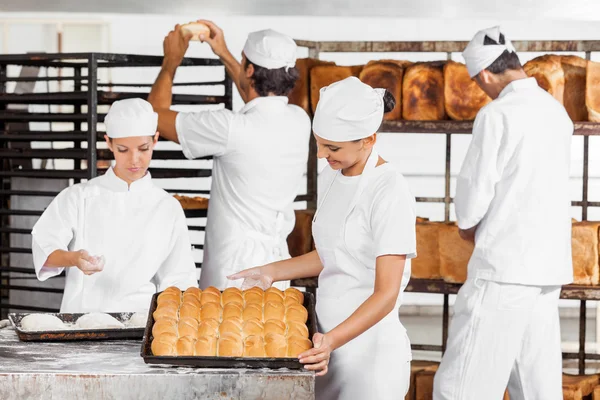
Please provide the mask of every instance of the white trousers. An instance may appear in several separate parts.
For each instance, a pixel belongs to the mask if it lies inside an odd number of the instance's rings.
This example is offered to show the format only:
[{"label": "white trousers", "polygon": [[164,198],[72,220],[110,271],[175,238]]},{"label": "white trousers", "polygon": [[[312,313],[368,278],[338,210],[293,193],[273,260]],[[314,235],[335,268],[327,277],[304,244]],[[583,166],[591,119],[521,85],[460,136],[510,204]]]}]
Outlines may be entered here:
[{"label": "white trousers", "polygon": [[505,284],[477,279],[468,279],[459,292],[454,307],[454,315],[450,328],[446,351],[434,380],[434,400],[501,400],[507,385],[511,400],[562,400],[562,362],[558,302],[560,287],[546,287]]}]

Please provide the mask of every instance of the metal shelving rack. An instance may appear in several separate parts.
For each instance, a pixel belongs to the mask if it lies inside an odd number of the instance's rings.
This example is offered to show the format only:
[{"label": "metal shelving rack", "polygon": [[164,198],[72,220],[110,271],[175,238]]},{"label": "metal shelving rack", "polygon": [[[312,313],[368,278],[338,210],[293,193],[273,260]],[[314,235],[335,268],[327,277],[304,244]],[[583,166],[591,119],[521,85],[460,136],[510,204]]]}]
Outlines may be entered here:
[{"label": "metal shelving rack", "polygon": [[[340,52],[353,53],[445,53],[448,60],[452,59],[452,54],[462,52],[467,45],[466,41],[374,42],[341,42],[325,41],[321,42],[296,40],[298,46],[308,48],[309,58],[319,58],[322,53],[336,53]],[[436,121],[415,121],[399,120],[383,122],[380,132],[422,134],[444,134],[446,143],[445,164],[445,197],[416,197],[417,202],[441,203],[445,205],[445,221],[450,221],[450,206],[453,200],[450,194],[452,136],[458,134],[471,134],[473,122],[448,120]],[[563,359],[578,359],[579,374],[585,373],[585,360],[600,360],[600,354],[591,354],[585,352],[586,320],[586,302],[600,300],[600,287],[569,285],[562,288],[561,299],[580,300],[579,323],[579,351],[575,353],[563,353]],[[411,279],[406,290],[410,292],[443,294],[442,346],[413,345],[413,350],[444,351],[447,340],[449,321],[449,294],[457,294],[460,284],[449,284],[439,280],[427,280]],[[583,52],[588,61],[592,52],[600,52],[600,41],[516,41],[512,43],[518,52]],[[576,122],[574,135],[583,137],[583,170],[582,201],[572,201],[573,206],[582,207],[582,220],[588,220],[588,207],[600,207],[600,202],[588,201],[589,167],[589,137],[600,135],[600,123],[586,122]],[[311,158],[309,162],[309,182],[308,193],[316,193],[317,189],[316,145],[313,140],[311,144]],[[316,279],[304,279],[295,283],[315,290],[317,285]]]},{"label": "metal shelving rack", "polygon": [[[11,256],[30,255],[30,248],[11,245],[11,237],[29,235],[31,230],[10,225],[14,216],[38,218],[44,210],[18,209],[11,207],[11,197],[18,196],[29,198],[47,197],[49,202],[59,191],[37,190],[34,183],[32,189],[22,190],[12,187],[13,180],[18,177],[26,180],[45,179],[68,180],[68,185],[95,177],[105,172],[108,164],[102,162],[113,158],[109,150],[97,148],[97,142],[103,142],[104,133],[98,129],[98,123],[103,122],[105,115],[98,111],[98,107],[110,105],[116,100],[139,97],[146,98],[152,83],[124,83],[102,82],[98,77],[104,69],[117,68],[135,69],[149,67],[160,67],[163,57],[120,54],[93,53],[0,55],[0,287],[0,317],[5,316],[8,310],[57,311],[44,305],[31,305],[11,304],[7,301],[9,290],[46,293],[63,293],[61,288],[23,286],[18,284],[18,278],[11,280],[11,274],[25,274],[35,277],[31,266],[15,265],[11,261]],[[222,87],[222,95],[182,94],[173,94],[173,105],[222,105],[228,109],[232,108],[232,82],[223,69],[223,79],[212,82],[197,82],[175,83],[176,87],[200,87],[217,86]],[[9,93],[7,87],[10,82],[66,82],[73,86],[70,90],[41,93]],[[154,179],[177,178],[207,178],[211,176],[211,168],[171,168],[165,166],[158,168],[149,168]],[[73,169],[45,169],[33,167],[33,159],[42,160],[71,160]],[[216,59],[187,58],[182,61],[182,67],[222,67],[222,63]],[[33,122],[58,122],[71,124],[68,130],[30,130],[28,125]],[[46,76],[9,76],[9,69],[15,67],[32,67],[46,70]],[[156,149],[152,160],[186,160],[181,151]],[[167,191],[182,194],[209,194],[208,190],[181,188]],[[32,142],[63,143],[60,149],[33,147]],[[206,210],[190,210],[185,212],[188,218],[206,218]],[[30,105],[47,105],[48,112],[42,113],[29,111]],[[61,112],[58,106],[72,106],[72,112]],[[205,226],[189,226],[190,230],[203,231]],[[202,244],[193,243],[194,248],[203,249]],[[124,88],[135,88],[135,91],[119,90]],[[21,106],[18,111],[14,105]]]}]

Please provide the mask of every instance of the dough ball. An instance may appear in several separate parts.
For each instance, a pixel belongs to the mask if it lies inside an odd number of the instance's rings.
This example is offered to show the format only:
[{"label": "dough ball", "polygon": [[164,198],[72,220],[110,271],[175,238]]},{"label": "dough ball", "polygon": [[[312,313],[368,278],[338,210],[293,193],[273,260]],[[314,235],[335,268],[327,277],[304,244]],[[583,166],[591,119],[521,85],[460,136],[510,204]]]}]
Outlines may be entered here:
[{"label": "dough ball", "polygon": [[120,328],[124,328],[123,324],[110,315],[105,313],[94,312],[83,315],[77,320],[76,325],[77,329],[103,329]]},{"label": "dough ball", "polygon": [[24,317],[21,321],[21,326],[22,330],[27,331],[49,331],[62,330],[66,329],[65,324],[57,317],[53,315],[47,314],[31,314]]},{"label": "dough ball", "polygon": [[130,318],[127,322],[126,325],[129,327],[145,327],[148,319],[148,312],[135,312]]}]

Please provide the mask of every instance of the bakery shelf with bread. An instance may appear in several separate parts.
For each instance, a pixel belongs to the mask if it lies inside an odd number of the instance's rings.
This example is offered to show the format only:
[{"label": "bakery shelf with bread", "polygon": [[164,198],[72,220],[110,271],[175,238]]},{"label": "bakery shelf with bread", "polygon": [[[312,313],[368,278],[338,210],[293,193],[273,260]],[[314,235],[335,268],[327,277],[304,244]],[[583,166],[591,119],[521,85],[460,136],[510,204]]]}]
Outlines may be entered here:
[{"label": "bakery shelf with bread", "polygon": [[222,363],[228,360],[237,360],[238,364],[232,362],[232,366],[239,365],[239,360],[245,367],[249,361],[261,361],[260,366],[269,366],[269,360],[278,359],[287,360],[289,367],[300,367],[296,356],[312,347],[311,336],[315,333],[316,321],[313,296],[291,287],[283,291],[273,287],[266,290],[255,287],[244,291],[231,287],[221,292],[212,286],[203,290],[193,287],[183,291],[175,287],[170,287],[154,297],[146,333],[143,354],[147,362],[154,360],[171,363],[167,358],[176,359],[186,358],[186,362],[199,366],[215,366],[213,361],[218,359]]}]

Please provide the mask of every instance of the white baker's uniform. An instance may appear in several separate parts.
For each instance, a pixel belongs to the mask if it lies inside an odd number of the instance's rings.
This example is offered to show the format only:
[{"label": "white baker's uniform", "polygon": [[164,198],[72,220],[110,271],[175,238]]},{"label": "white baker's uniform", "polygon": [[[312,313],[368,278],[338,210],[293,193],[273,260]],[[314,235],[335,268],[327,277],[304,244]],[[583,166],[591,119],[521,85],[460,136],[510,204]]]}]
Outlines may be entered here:
[{"label": "white baker's uniform", "polygon": [[540,399],[549,400],[562,398],[561,383],[562,366],[558,309],[560,286],[572,282],[571,236],[569,174],[571,143],[573,125],[563,106],[538,86],[534,77],[511,82],[495,100],[480,110],[474,124],[472,141],[457,182],[455,202],[458,225],[462,230],[476,226],[475,248],[468,267],[468,278],[457,297],[446,352],[435,380],[434,399],[500,399],[508,383],[511,399]]},{"label": "white baker's uniform", "polygon": [[398,310],[403,292],[410,278],[410,259],[416,256],[415,219],[415,203],[403,176],[389,163],[376,167],[378,156],[374,149],[361,176],[347,177],[327,166],[320,176],[320,203],[313,225],[313,234],[317,250],[324,268],[319,277],[319,289],[317,293],[317,314],[321,332],[327,333],[348,318],[374,291],[376,267],[376,258],[385,255],[407,255],[400,293],[396,306],[392,312],[369,330],[332,353],[328,373],[316,380],[316,395],[318,399],[340,399],[344,400],[361,399],[394,399],[403,398],[409,388],[411,351],[408,336],[398,317]]},{"label": "white baker's uniform", "polygon": [[196,274],[185,216],[179,202],[163,190],[154,185],[149,174],[129,185],[116,176],[111,168],[104,175],[65,189],[54,199],[35,225],[32,232],[32,248],[34,264],[38,279],[42,281],[62,273],[65,268],[50,268],[44,266],[50,254],[57,250],[73,251],[86,250],[92,255],[105,256],[105,266],[101,272],[86,277],[77,267],[66,268],[66,278],[65,289],[61,305],[61,312],[69,313],[145,311],[149,309],[152,295],[170,286],[176,286],[183,290],[197,285]]},{"label": "white baker's uniform", "polygon": [[[239,113],[223,110],[192,113],[179,113],[176,120],[177,133],[185,156],[190,159],[213,155],[214,159],[211,192],[200,281],[200,288],[212,286],[222,289],[232,286],[240,286],[242,281],[229,281],[226,276],[245,269],[289,258],[289,254],[286,240],[293,228],[295,220],[293,203],[300,190],[306,169],[311,128],[309,116],[300,108],[289,104],[286,96],[258,97],[245,105]],[[288,287],[290,282],[281,282],[274,285],[280,288]]]}]

